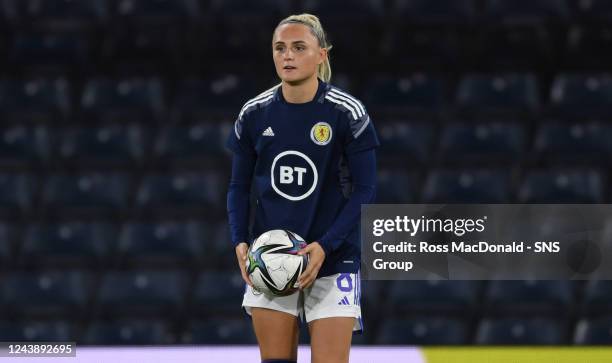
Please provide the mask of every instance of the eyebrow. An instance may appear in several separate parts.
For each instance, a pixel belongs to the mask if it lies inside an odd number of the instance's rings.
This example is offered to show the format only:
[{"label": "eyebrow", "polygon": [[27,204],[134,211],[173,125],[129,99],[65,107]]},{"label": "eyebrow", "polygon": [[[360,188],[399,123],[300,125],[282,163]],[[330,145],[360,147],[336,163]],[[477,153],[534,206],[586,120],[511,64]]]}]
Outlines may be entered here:
[{"label": "eyebrow", "polygon": [[[292,44],[306,44],[306,42],[302,40],[300,40],[292,42]],[[285,42],[279,41],[278,41],[274,43],[274,45],[283,44],[285,44]]]}]

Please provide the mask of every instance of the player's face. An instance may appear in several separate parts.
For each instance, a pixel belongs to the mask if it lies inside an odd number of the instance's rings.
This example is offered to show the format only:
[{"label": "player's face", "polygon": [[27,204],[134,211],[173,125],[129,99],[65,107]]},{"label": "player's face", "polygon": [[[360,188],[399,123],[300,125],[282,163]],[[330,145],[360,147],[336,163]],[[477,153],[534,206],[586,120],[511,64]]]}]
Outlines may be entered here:
[{"label": "player's face", "polygon": [[299,84],[306,80],[316,77],[317,71],[317,66],[323,62],[326,56],[326,50],[320,47],[318,41],[307,26],[302,24],[283,24],[277,28],[274,34],[272,43],[273,51],[273,57],[277,74],[282,81],[293,84]]}]

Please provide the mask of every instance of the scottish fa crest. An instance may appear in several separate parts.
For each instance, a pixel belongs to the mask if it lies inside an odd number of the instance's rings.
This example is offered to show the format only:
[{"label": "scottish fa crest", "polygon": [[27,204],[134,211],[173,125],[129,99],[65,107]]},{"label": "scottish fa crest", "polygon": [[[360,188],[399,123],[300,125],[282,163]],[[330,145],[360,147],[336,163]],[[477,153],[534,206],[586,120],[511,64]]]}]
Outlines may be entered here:
[{"label": "scottish fa crest", "polygon": [[330,141],[332,137],[332,131],[331,127],[328,123],[324,122],[317,122],[312,128],[310,133],[311,139],[315,144],[320,145],[327,145]]}]

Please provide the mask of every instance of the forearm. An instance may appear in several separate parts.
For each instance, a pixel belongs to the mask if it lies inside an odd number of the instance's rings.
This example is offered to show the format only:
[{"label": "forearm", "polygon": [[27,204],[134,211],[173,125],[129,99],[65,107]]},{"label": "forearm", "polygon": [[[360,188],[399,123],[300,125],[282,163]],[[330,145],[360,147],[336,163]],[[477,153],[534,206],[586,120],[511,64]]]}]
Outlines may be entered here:
[{"label": "forearm", "polygon": [[227,208],[231,239],[234,246],[242,242],[247,242],[250,199],[250,189],[253,171],[255,164],[255,157],[235,154],[232,160],[232,173],[228,189],[227,198]]}]

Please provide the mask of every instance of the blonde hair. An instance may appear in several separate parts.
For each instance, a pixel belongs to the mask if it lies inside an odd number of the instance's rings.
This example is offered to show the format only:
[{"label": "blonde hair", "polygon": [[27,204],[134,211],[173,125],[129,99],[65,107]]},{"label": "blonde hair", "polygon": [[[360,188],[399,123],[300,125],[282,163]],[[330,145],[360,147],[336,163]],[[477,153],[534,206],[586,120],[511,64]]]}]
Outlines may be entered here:
[{"label": "blonde hair", "polygon": [[303,13],[298,15],[292,15],[282,20],[277,26],[278,27],[284,24],[293,23],[302,24],[308,27],[313,35],[317,38],[320,47],[327,50],[327,56],[323,63],[319,64],[317,70],[317,76],[325,82],[329,82],[331,78],[331,67],[329,59],[329,53],[332,48],[327,39],[326,34],[317,16],[307,13]]}]

